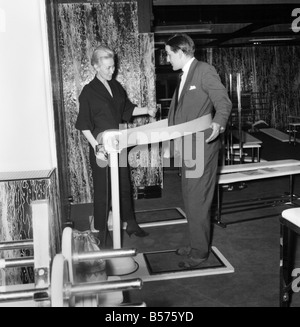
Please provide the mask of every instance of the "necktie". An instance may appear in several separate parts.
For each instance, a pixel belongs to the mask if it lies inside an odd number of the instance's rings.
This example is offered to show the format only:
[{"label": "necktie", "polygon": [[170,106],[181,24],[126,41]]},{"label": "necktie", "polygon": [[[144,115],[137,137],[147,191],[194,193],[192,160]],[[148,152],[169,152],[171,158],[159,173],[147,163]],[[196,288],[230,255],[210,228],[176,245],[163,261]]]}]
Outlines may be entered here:
[{"label": "necktie", "polygon": [[185,78],[184,73],[181,73],[180,76],[180,80],[178,94],[178,101],[179,99],[185,82]]},{"label": "necktie", "polygon": [[182,71],[179,75],[178,83],[177,86],[176,91],[176,95],[175,102],[176,100],[175,111],[176,109],[178,104],[179,98],[179,93],[181,82],[182,77],[183,73]]}]

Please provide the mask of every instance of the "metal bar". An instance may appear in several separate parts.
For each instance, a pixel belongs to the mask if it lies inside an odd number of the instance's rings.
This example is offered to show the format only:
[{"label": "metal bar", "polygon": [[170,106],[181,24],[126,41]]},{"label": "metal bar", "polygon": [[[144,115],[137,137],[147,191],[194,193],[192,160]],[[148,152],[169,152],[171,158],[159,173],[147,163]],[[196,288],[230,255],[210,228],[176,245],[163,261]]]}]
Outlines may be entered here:
[{"label": "metal bar", "polygon": [[48,288],[44,288],[37,291],[36,289],[29,289],[20,291],[2,292],[0,294],[0,303],[9,302],[14,302],[18,301],[18,302],[22,301],[33,300],[39,302],[44,301],[49,299],[49,290]]},{"label": "metal bar", "polygon": [[220,185],[218,185],[217,188],[217,219],[218,223],[221,223],[221,213],[222,215],[221,210],[222,210],[221,206],[222,206],[221,202],[221,198]]},{"label": "metal bar", "polygon": [[20,241],[4,242],[0,243],[0,250],[14,250],[26,248],[33,248],[33,240],[23,240],[25,241]]},{"label": "metal bar", "polygon": [[217,203],[218,201],[217,206],[217,219],[214,220],[214,223],[223,228],[226,228],[226,226],[222,221],[221,217],[222,213],[221,210],[222,212],[221,201],[221,196],[220,185],[217,185],[217,194],[218,198]]},{"label": "metal bar", "polygon": [[[233,201],[221,204],[220,186],[218,184],[217,189],[217,207],[216,205],[217,213],[217,218],[215,221],[216,224],[221,225],[222,223],[222,215],[246,211],[266,208],[274,206],[284,205],[287,198],[287,196],[278,196],[261,198],[240,200],[233,202]],[[247,209],[241,210],[231,211],[229,212],[225,210],[242,208],[244,207]],[[249,207],[255,205],[255,207],[251,208]]]},{"label": "metal bar", "polygon": [[276,207],[284,206],[285,204],[279,204],[272,206],[268,205],[264,205],[251,208],[247,208],[243,209],[230,211],[224,212],[221,214],[225,215],[237,213],[246,212],[255,210],[271,208]]},{"label": "metal bar", "polygon": [[11,268],[21,267],[26,266],[34,266],[34,258],[32,257],[23,257],[25,258],[9,259],[4,259],[0,260],[0,269]]},{"label": "metal bar", "polygon": [[141,279],[131,279],[133,280],[121,281],[111,281],[99,283],[87,283],[75,285],[71,286],[70,290],[68,292],[72,296],[81,294],[82,295],[95,294],[103,292],[124,291],[128,290],[137,289],[141,289],[143,283]]},{"label": "metal bar", "polygon": [[277,217],[275,216],[281,216],[278,214],[270,214],[272,215],[267,215],[263,216],[255,217],[242,220],[238,220],[229,222],[224,222],[224,225],[232,225],[240,223],[244,223],[252,221],[265,219]]},{"label": "metal bar", "polygon": [[125,303],[118,306],[119,307],[123,308],[124,306],[124,308],[139,307],[147,307],[146,303],[144,302],[140,303]]},{"label": "metal bar", "polygon": [[282,242],[280,249],[280,307],[289,307],[290,297],[290,293],[286,288],[287,285],[290,281],[289,270],[289,250],[290,242],[289,238],[290,234],[289,228],[281,223],[280,226],[280,231]]},{"label": "metal bar", "polygon": [[0,303],[3,302],[23,301],[26,300],[33,300],[34,295],[35,291],[33,288],[32,290],[28,290],[12,292],[8,292],[0,293]]},{"label": "metal bar", "polygon": [[[231,225],[239,223],[247,222],[255,220],[270,218],[279,215],[278,213],[275,213],[273,214],[262,216],[245,219],[237,220],[230,222],[223,222],[223,226],[222,226],[224,229],[224,226]],[[268,208],[271,208],[270,204],[265,206],[250,208],[248,208],[244,210],[240,210],[228,212],[223,213],[225,214],[231,214],[243,212],[252,210]],[[217,221],[213,222],[218,225],[220,225]],[[281,204],[276,205],[279,207],[280,205]],[[284,205],[286,204],[282,204],[282,206]]]},{"label": "metal bar", "polygon": [[294,186],[293,181],[294,181],[293,179],[293,175],[290,175],[290,203],[293,203],[293,190]]},{"label": "metal bar", "polygon": [[266,203],[278,202],[285,201],[289,199],[289,196],[287,195],[285,196],[280,196],[268,197],[252,199],[248,199],[233,201],[223,203],[222,206],[223,208],[228,207],[226,208],[231,208],[244,206],[248,206]]},{"label": "metal bar", "polygon": [[75,262],[90,261],[90,260],[105,259],[127,257],[136,256],[137,254],[137,250],[135,249],[124,250],[122,249],[119,249],[115,250],[102,250],[98,252],[91,252],[85,253],[73,254],[73,261]]},{"label": "metal bar", "polygon": [[[223,209],[230,208],[244,206],[249,206],[252,204],[257,204],[260,202],[264,203],[275,202],[281,202],[285,201],[290,200],[290,193],[286,193],[286,194],[270,196],[271,197],[266,197],[247,199],[235,201],[229,201],[222,204]],[[296,195],[292,195],[292,197],[297,199],[297,197]],[[217,205],[218,204],[214,204],[213,207]]]},{"label": "metal bar", "polygon": [[255,206],[254,209],[255,211],[256,207],[258,209],[266,205],[267,205],[271,207],[286,204],[286,199],[282,198],[284,199],[276,199],[267,201],[263,201],[252,203],[248,203],[233,205],[227,205],[223,206],[223,208],[222,213],[224,214],[226,210],[242,208],[248,208],[248,210],[254,210],[250,207]]},{"label": "metal bar", "polygon": [[247,199],[241,199],[237,201],[229,201],[224,203],[223,206],[229,205],[233,205],[237,203],[248,203],[264,201],[268,201],[274,199],[281,199],[288,198],[289,196],[289,194],[284,194],[282,195],[277,195],[266,197],[262,197]]}]

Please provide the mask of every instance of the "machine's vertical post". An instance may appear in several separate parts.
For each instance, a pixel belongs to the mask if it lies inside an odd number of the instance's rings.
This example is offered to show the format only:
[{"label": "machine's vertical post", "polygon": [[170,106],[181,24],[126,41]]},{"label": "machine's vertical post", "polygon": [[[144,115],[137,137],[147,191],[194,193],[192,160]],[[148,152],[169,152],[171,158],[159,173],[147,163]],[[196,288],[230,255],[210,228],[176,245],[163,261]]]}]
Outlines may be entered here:
[{"label": "machine's vertical post", "polygon": [[242,114],[241,95],[241,75],[239,72],[237,75],[237,89],[238,107],[238,111],[239,129],[239,148],[240,164],[244,163],[243,162],[243,142],[242,123]]},{"label": "machine's vertical post", "polygon": [[[233,164],[234,162],[234,158],[233,139],[233,128],[232,130],[233,125],[232,118],[232,113],[229,118],[228,124],[229,128],[228,145],[227,143],[228,155],[228,164]],[[233,101],[233,87],[232,74],[229,75],[230,89],[230,100]]]},{"label": "machine's vertical post", "polygon": [[110,152],[110,159],[111,183],[112,201],[112,205],[113,227],[113,245],[114,249],[120,249],[121,247],[121,239],[120,206],[119,183],[119,173],[118,156],[118,152],[116,151],[112,151],[114,152]]},{"label": "machine's vertical post", "polygon": [[33,234],[34,262],[35,287],[35,289],[44,289],[50,286],[50,262],[51,261],[50,254],[49,226],[49,217],[50,213],[49,204],[48,200],[37,200],[31,202],[32,212]]}]

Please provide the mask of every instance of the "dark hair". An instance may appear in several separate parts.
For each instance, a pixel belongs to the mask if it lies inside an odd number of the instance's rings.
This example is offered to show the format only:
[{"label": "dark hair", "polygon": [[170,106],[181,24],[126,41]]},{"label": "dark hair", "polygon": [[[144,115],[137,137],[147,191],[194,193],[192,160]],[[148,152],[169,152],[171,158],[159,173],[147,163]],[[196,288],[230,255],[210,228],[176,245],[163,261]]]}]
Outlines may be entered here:
[{"label": "dark hair", "polygon": [[191,37],[186,34],[177,34],[173,36],[167,41],[166,45],[170,46],[172,51],[176,53],[177,52],[180,50],[188,56],[194,56],[195,50],[195,44]]}]

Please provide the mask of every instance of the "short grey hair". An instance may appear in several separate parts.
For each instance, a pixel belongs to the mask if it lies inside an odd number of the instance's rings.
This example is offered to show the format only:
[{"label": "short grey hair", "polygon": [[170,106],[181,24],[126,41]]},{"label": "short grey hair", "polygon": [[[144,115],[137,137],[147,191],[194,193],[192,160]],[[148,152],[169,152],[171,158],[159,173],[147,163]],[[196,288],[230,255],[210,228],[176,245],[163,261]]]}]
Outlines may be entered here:
[{"label": "short grey hair", "polygon": [[99,62],[103,59],[114,58],[115,55],[113,49],[112,51],[109,47],[102,45],[100,45],[94,50],[91,59],[91,65],[93,66],[99,64]]}]

